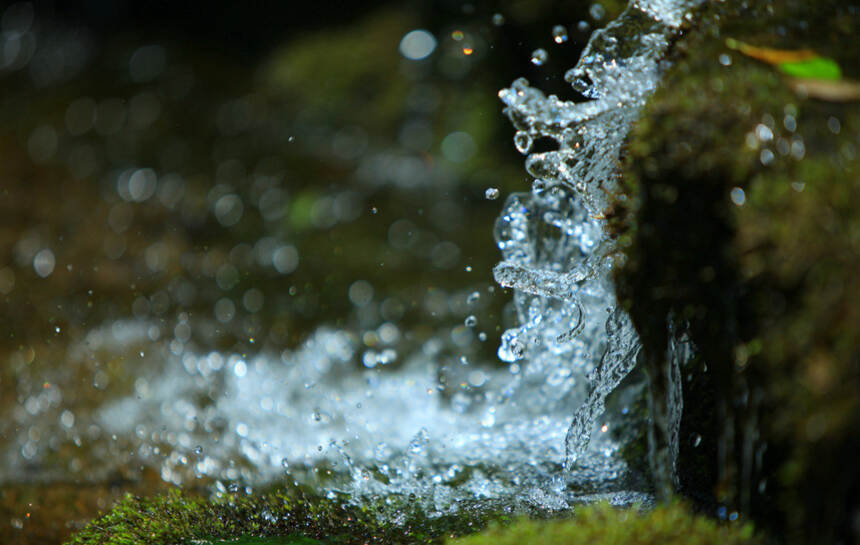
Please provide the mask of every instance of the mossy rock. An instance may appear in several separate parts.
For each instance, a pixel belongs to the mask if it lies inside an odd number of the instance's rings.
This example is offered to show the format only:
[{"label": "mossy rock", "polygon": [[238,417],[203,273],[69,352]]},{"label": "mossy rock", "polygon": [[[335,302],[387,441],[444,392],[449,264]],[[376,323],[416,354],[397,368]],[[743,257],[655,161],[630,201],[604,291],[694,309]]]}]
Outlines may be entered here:
[{"label": "mossy rock", "polygon": [[634,508],[620,510],[605,504],[594,504],[577,510],[574,518],[565,520],[541,521],[522,519],[508,526],[495,526],[482,533],[448,541],[449,545],[529,545],[533,544],[586,545],[749,545],[760,542],[754,535],[751,525],[738,523],[720,524],[709,518],[692,514],[686,507],[679,503],[659,507],[649,512],[638,511]]},{"label": "mossy rock", "polygon": [[325,539],[330,542],[345,543],[373,541],[381,529],[367,511],[343,506],[331,501],[303,498],[282,492],[253,496],[226,495],[213,500],[188,497],[175,489],[166,495],[148,499],[144,499],[128,495],[107,513],[97,518],[68,541],[68,545],[112,544],[172,544],[213,541],[244,537],[301,536],[308,539]]},{"label": "mossy rock", "polygon": [[841,65],[844,79],[857,80],[859,42],[855,28],[845,23],[857,9],[836,1],[814,3],[786,0],[748,8],[735,1],[706,6],[702,29],[677,42],[669,58],[674,62],[631,135],[623,173],[626,199],[616,204],[624,220],[614,227],[626,257],[616,276],[621,297],[630,310],[648,357],[657,362],[665,355],[669,316],[687,325],[700,357],[685,372],[685,408],[681,441],[681,489],[722,514],[737,509],[753,515],[787,542],[849,542],[858,537],[851,521],[860,506],[860,466],[855,462],[860,442],[860,280],[860,159],[860,103],[831,101],[797,92],[797,84],[777,68],[728,48],[726,38],[775,49],[811,49]]},{"label": "mossy rock", "polygon": [[378,543],[422,544],[442,542],[445,537],[463,535],[484,529],[490,520],[503,523],[510,519],[505,507],[491,503],[461,503],[455,513],[429,515],[410,497],[391,496],[368,500],[360,506],[350,503],[346,497],[322,497],[299,488],[289,488],[254,495],[226,494],[212,499],[193,497],[175,489],[162,496],[142,498],[128,494],[106,513],[96,518],[67,541],[65,545],[168,545],[191,544],[220,545],[224,543],[267,545],[312,545],[316,543],[339,545]]}]

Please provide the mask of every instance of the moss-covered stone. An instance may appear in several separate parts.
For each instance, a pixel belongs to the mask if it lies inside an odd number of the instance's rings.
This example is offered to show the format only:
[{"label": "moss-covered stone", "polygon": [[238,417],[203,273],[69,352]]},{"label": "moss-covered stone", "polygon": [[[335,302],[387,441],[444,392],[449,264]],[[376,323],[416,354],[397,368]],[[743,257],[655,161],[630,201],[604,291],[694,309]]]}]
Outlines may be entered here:
[{"label": "moss-covered stone", "polygon": [[860,399],[858,392],[860,321],[860,285],[856,273],[860,268],[860,181],[857,143],[860,139],[860,104],[828,102],[796,93],[789,79],[775,68],[727,48],[726,37],[760,46],[787,49],[809,48],[836,60],[847,78],[857,78],[857,30],[844,22],[858,9],[841,2],[805,2],[786,0],[752,8],[729,2],[707,7],[704,29],[675,44],[672,67],[631,136],[624,175],[627,213],[616,227],[627,260],[617,273],[618,287],[643,340],[646,361],[658,366],[667,350],[669,316],[688,326],[701,358],[685,371],[685,409],[681,442],[681,488],[725,514],[737,509],[751,513],[790,542],[829,542],[855,539],[859,475],[856,457],[860,440]]},{"label": "moss-covered stone", "polygon": [[173,545],[187,543],[216,543],[220,541],[257,538],[289,538],[302,545],[310,545],[315,540],[330,544],[400,543],[405,544],[439,543],[447,536],[463,535],[485,528],[489,520],[505,523],[509,518],[504,509],[490,505],[461,505],[456,513],[430,516],[414,503],[414,498],[389,497],[366,501],[360,508],[348,502],[346,498],[323,498],[299,489],[279,489],[255,495],[228,494],[211,499],[188,495],[175,488],[165,495],[149,498],[127,495],[106,513],[98,517],[67,541],[67,545]]},{"label": "moss-covered stone", "polygon": [[381,529],[366,511],[339,505],[333,502],[303,498],[279,492],[258,496],[227,495],[212,501],[186,496],[175,489],[166,494],[148,500],[128,495],[111,510],[93,521],[68,541],[68,545],[101,544],[152,544],[185,543],[195,540],[214,540],[247,536],[299,535],[316,539],[325,538],[334,542],[362,542],[375,540]]},{"label": "moss-covered stone", "polygon": [[708,544],[735,545],[758,543],[751,525],[738,523],[720,524],[709,518],[693,515],[683,504],[675,503],[658,507],[652,511],[643,512],[632,509],[619,510],[606,504],[595,504],[578,509],[573,519],[548,521],[520,520],[508,526],[494,526],[482,533],[448,541],[452,545],[529,545],[533,544],[584,545],[704,545]]}]

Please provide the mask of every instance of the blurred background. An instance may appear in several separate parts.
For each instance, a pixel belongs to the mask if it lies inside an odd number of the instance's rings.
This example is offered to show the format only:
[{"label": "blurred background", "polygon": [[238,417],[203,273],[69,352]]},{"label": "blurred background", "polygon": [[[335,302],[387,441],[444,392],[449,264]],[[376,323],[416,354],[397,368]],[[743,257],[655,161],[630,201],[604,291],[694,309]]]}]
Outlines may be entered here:
[{"label": "blurred background", "polygon": [[[0,3],[0,436],[0,543],[57,543],[127,491],[148,496],[174,484],[206,491],[212,481],[163,471],[163,459],[177,455],[180,440],[129,427],[126,435],[106,431],[92,413],[109,403],[148,396],[148,377],[160,372],[160,352],[279,353],[297,348],[322,325],[346,332],[360,347],[355,366],[398,365],[403,355],[433,338],[442,340],[438,358],[494,361],[500,332],[514,320],[504,308],[510,297],[492,285],[491,268],[498,259],[491,228],[506,194],[528,188],[527,177],[496,93],[521,75],[550,93],[573,96],[561,75],[574,64],[591,31],[619,13],[617,2],[498,1],[354,2],[190,2],[76,1]],[[141,436],[150,449],[141,457]]]}]

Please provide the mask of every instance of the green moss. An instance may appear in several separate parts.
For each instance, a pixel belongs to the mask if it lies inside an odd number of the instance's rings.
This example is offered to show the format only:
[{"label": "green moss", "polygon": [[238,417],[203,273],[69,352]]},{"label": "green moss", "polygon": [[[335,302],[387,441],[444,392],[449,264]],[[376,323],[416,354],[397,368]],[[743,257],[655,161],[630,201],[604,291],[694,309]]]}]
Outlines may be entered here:
[{"label": "green moss", "polygon": [[202,542],[198,545],[323,545],[324,542],[318,540],[307,538],[300,536],[291,536],[287,537],[264,538],[254,537],[242,537],[237,539],[223,540],[215,542]]},{"label": "green moss", "polygon": [[175,489],[166,495],[150,499],[143,499],[128,495],[109,512],[97,518],[68,541],[68,545],[101,544],[122,545],[145,544],[172,544],[203,540],[229,539],[244,536],[284,536],[295,535],[341,543],[361,543],[375,540],[381,531],[375,520],[367,512],[319,499],[311,500],[279,492],[257,496],[241,496],[229,495],[211,501],[185,496]]},{"label": "green moss", "polygon": [[860,217],[860,164],[856,142],[860,141],[860,106],[856,103],[831,103],[795,94],[779,69],[727,49],[727,35],[754,45],[792,49],[810,48],[829,56],[851,72],[859,40],[841,24],[848,12],[839,2],[810,3],[786,0],[747,10],[726,4],[709,8],[703,30],[676,44],[673,65],[631,135],[624,175],[626,201],[617,203],[613,226],[627,258],[617,272],[617,285],[643,340],[646,360],[656,367],[665,356],[669,316],[688,326],[701,357],[685,371],[685,409],[681,441],[682,490],[712,508],[718,503],[750,513],[791,542],[829,542],[852,537],[850,515],[857,507],[859,474],[855,461],[860,433],[858,342],[860,338]]},{"label": "green moss", "polygon": [[258,543],[257,538],[292,539],[286,542],[307,545],[318,542],[334,545],[377,543],[396,543],[409,544],[438,543],[446,536],[467,534],[484,528],[490,520],[507,521],[507,513],[500,505],[462,503],[456,514],[430,516],[415,504],[414,497],[391,496],[367,501],[362,508],[349,504],[346,498],[322,498],[297,489],[281,490],[249,496],[227,495],[212,499],[192,497],[173,488],[168,494],[152,498],[143,498],[127,495],[110,510],[93,521],[67,541],[67,545],[148,545],[225,542],[234,543]]},{"label": "green moss", "polygon": [[575,518],[567,520],[539,521],[523,519],[508,526],[495,526],[483,533],[449,541],[453,545],[526,545],[530,544],[587,545],[707,545],[736,545],[757,543],[751,525],[735,523],[721,525],[710,519],[692,514],[682,504],[674,503],[646,512],[629,509],[620,510],[605,504],[597,504],[577,509]]}]

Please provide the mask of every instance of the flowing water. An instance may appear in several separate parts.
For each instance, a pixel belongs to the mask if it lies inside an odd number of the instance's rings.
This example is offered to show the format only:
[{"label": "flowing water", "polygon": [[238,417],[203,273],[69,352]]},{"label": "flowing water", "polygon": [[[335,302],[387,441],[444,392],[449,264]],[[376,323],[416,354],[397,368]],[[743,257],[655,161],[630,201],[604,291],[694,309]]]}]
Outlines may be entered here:
[{"label": "flowing water", "polygon": [[[574,102],[548,97],[522,79],[498,93],[516,130],[515,142],[533,179],[531,191],[508,196],[493,232],[503,259],[492,272],[500,286],[512,288],[517,326],[504,332],[497,354],[503,365],[475,353],[450,360],[451,339],[460,347],[474,341],[475,313],[487,291],[453,293],[442,303],[462,309],[469,317],[449,335],[433,334],[409,345],[410,325],[365,315],[363,332],[333,324],[316,327],[299,346],[279,352],[202,348],[191,339],[200,332],[194,313],[180,313],[170,326],[144,312],[94,327],[68,348],[68,360],[110,362],[135,354],[132,395],[108,399],[85,414],[65,410],[57,388],[25,395],[20,420],[37,423],[74,445],[106,439],[102,472],[123,464],[155,468],[164,481],[183,485],[204,478],[218,491],[290,480],[318,487],[332,495],[347,493],[356,501],[371,497],[417,497],[432,514],[452,511],[461,500],[498,500],[512,507],[560,510],[598,494],[620,503],[649,500],[646,493],[629,489],[626,464],[618,457],[619,441],[608,432],[624,414],[604,415],[607,397],[635,366],[640,343],[627,315],[618,307],[610,277],[616,258],[601,215],[615,193],[617,159],[630,126],[660,78],[660,59],[698,1],[634,0],[619,18],[593,34],[580,60],[565,78],[587,101]],[[5,455],[7,480],[49,456],[29,429],[22,428]],[[294,270],[300,257],[292,245],[273,239],[243,246],[249,257],[281,272]],[[143,169],[118,174],[117,192],[123,202],[140,202],[155,194],[154,174]],[[209,197],[218,223],[233,226],[242,215],[242,200],[227,188]],[[237,311],[234,301],[217,300],[213,325],[202,328],[213,338]],[[358,307],[373,297],[369,283],[355,282],[348,295]],[[150,267],[163,267],[165,248],[146,250]],[[243,300],[246,308],[262,306],[262,292],[247,291]],[[555,151],[532,151],[533,142],[548,137],[558,145]],[[363,196],[343,193],[344,218]],[[170,184],[161,179],[158,194],[167,207],[172,201]],[[103,388],[113,380],[109,372],[96,370],[94,381]],[[234,271],[220,268],[217,283],[231,284]],[[673,400],[675,435],[682,401],[675,391]],[[121,224],[128,205],[121,202],[113,220]],[[675,368],[686,360],[685,349],[676,347]],[[439,262],[450,248],[438,242]]]}]

